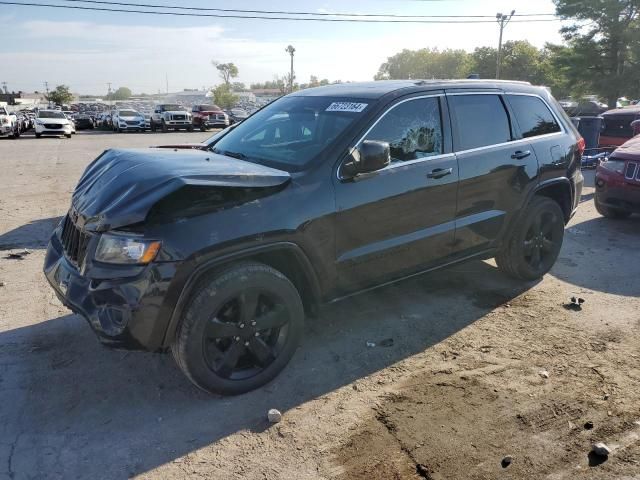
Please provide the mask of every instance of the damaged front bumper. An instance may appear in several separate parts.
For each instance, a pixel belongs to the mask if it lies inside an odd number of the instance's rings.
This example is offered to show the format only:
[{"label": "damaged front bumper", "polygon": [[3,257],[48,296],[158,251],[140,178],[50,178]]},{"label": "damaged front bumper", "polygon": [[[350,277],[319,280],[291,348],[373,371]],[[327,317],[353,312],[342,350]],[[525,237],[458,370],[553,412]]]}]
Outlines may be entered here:
[{"label": "damaged front bumper", "polygon": [[[50,241],[45,259],[44,268],[45,275],[61,302],[75,313],[82,315],[87,320],[102,343],[111,347],[153,351],[162,349],[168,321],[161,316],[162,303],[175,272],[176,262],[157,263],[144,266],[126,267],[102,264],[92,264],[90,260],[80,268],[66,256],[57,229]],[[96,247],[97,236],[88,248],[89,252]]]}]

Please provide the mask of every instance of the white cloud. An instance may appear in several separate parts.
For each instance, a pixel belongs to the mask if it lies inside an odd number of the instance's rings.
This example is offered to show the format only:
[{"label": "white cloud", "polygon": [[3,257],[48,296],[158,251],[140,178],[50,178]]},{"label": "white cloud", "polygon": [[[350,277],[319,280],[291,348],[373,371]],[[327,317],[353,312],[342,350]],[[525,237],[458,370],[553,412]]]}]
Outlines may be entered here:
[{"label": "white cloud", "polygon": [[[52,85],[66,82],[74,91],[99,93],[106,90],[106,82],[112,82],[113,86],[128,86],[137,92],[153,92],[165,89],[165,73],[169,78],[169,90],[210,86],[219,82],[211,60],[236,63],[240,70],[240,80],[248,83],[272,78],[288,72],[289,60],[284,50],[285,42],[269,39],[255,39],[236,31],[230,32],[218,25],[184,27],[107,25],[88,22],[29,21],[14,25],[24,42],[20,51],[0,52],[0,64],[9,66],[4,78],[12,85],[25,89],[41,89],[44,79]],[[299,37],[289,40],[296,48],[295,67],[298,80],[304,82],[312,75],[333,80],[370,80],[387,57],[405,48],[435,47],[472,49],[477,46],[486,44],[496,36],[496,26],[492,24],[470,24],[464,26],[464,35],[452,34],[451,25],[420,25],[406,24],[394,34],[375,35],[375,30],[370,30],[367,35],[345,37],[332,32],[348,30],[327,27],[324,38]],[[529,40],[540,46],[557,35],[558,24],[545,24],[539,26]],[[514,24],[513,29],[507,33],[507,39],[519,38]],[[53,41],[57,48],[50,48]]]}]

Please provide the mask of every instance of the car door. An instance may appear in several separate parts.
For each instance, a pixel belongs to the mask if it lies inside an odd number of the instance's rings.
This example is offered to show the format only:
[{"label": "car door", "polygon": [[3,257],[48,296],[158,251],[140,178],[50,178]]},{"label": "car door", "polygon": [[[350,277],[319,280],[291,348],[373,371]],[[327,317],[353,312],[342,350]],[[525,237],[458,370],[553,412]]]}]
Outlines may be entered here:
[{"label": "car door", "polygon": [[501,92],[447,92],[447,100],[452,117],[454,147],[459,167],[459,182],[456,217],[455,254],[470,254],[492,248],[501,237],[510,221],[522,206],[529,190],[534,186],[538,173],[538,163],[535,153],[527,139],[520,139],[510,111]]},{"label": "car door", "polygon": [[450,132],[443,94],[402,99],[393,105],[374,122],[355,147],[364,140],[384,141],[390,143],[391,161],[389,166],[379,171],[353,178],[343,178],[339,169],[335,183],[336,207],[336,271],[340,290],[356,290],[396,277],[420,270],[450,255],[454,235],[454,224],[458,170],[455,156],[451,153]]}]

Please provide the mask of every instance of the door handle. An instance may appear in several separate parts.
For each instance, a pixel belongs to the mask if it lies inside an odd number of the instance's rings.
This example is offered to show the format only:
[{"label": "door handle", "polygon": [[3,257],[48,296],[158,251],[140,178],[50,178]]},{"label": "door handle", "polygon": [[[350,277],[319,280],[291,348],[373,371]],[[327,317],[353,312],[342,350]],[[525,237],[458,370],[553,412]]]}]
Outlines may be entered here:
[{"label": "door handle", "polygon": [[513,154],[511,156],[512,159],[516,159],[518,160],[523,159],[531,155],[531,151],[529,150],[525,150],[527,151],[517,151]]},{"label": "door handle", "polygon": [[445,176],[452,174],[453,170],[453,168],[448,168],[446,169],[442,168],[437,168],[428,173],[426,178],[439,179]]}]

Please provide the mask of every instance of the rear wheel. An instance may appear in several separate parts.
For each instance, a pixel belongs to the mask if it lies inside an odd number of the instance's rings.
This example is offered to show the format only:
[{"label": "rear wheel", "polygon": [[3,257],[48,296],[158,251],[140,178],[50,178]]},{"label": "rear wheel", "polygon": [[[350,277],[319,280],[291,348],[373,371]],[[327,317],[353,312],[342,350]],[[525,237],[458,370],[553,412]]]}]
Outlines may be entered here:
[{"label": "rear wheel", "polygon": [[223,394],[239,394],[258,388],[273,379],[288,363],[299,344],[303,330],[304,312],[300,296],[294,285],[280,272],[264,264],[251,263],[235,265],[205,280],[197,288],[185,311],[171,348],[177,364],[194,384],[207,391]]},{"label": "rear wheel", "polygon": [[607,218],[616,219],[625,219],[631,216],[631,212],[626,211],[613,208],[603,205],[598,201],[597,194],[594,198],[594,202],[596,210],[603,216]]},{"label": "rear wheel", "polygon": [[496,263],[500,269],[511,276],[525,280],[534,280],[540,278],[552,268],[558,256],[563,243],[564,231],[564,214],[558,203],[548,197],[536,196],[529,204],[520,221],[508,236],[502,248],[496,257]]}]

